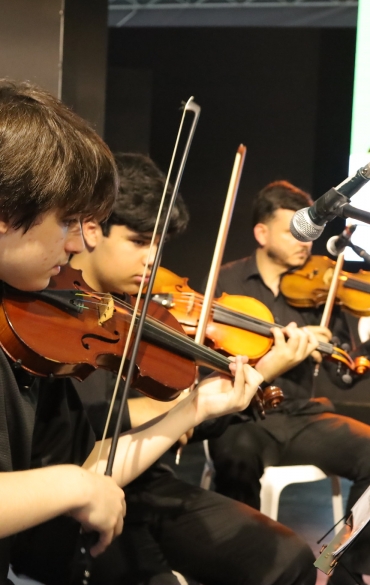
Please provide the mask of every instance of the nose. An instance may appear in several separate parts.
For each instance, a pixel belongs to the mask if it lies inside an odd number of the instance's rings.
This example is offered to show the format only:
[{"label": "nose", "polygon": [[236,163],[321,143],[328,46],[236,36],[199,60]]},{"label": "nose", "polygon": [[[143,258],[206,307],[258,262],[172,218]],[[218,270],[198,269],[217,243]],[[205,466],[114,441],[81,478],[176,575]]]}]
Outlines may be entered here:
[{"label": "nose", "polygon": [[148,246],[148,248],[143,256],[143,263],[145,266],[145,264],[148,260],[148,265],[151,267],[153,265],[157,249],[157,245],[154,245],[150,251],[150,246]]},{"label": "nose", "polygon": [[67,235],[65,243],[65,251],[69,254],[77,254],[83,251],[85,246],[83,237],[82,232],[81,223],[79,226],[74,228],[73,231],[69,232]]}]

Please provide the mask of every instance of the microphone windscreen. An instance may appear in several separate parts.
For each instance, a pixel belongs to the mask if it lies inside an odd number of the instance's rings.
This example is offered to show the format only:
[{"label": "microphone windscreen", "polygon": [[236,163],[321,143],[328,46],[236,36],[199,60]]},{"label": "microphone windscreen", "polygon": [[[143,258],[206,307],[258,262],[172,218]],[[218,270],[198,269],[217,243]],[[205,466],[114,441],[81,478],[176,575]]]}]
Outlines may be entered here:
[{"label": "microphone windscreen", "polygon": [[319,226],[314,224],[311,219],[308,213],[309,208],[304,208],[295,212],[290,224],[290,230],[293,236],[298,240],[304,242],[309,242],[317,239],[321,235],[323,231],[325,226]]},{"label": "microphone windscreen", "polygon": [[340,253],[336,247],[336,245],[335,245],[339,238],[339,236],[332,236],[327,242],[326,246],[327,250],[331,255],[336,256]]}]

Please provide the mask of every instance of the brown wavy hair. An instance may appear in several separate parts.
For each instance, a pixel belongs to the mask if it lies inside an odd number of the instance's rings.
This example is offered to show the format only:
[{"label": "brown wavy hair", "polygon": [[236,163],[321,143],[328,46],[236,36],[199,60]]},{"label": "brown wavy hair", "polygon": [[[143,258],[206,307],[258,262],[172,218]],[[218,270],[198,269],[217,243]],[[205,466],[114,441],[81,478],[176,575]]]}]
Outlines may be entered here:
[{"label": "brown wavy hair", "polygon": [[50,210],[56,210],[65,217],[79,213],[82,217],[96,217],[102,220],[108,216],[115,200],[118,185],[116,168],[113,156],[106,144],[87,123],[49,93],[29,83],[19,83],[7,80],[0,80],[0,210],[1,218],[15,228],[28,229],[40,215]]},{"label": "brown wavy hair", "polygon": [[269,184],[259,192],[253,203],[252,214],[253,227],[259,223],[265,223],[272,219],[275,212],[279,209],[287,209],[295,211],[310,206],[313,202],[309,194],[295,186],[289,182],[284,180],[279,180]]}]

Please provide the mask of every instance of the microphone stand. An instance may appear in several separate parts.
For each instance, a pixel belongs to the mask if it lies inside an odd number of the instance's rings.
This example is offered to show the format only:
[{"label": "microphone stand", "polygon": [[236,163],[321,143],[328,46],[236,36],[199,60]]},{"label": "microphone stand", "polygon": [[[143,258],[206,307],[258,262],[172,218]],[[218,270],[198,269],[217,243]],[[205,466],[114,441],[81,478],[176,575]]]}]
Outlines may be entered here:
[{"label": "microphone stand", "polygon": [[333,211],[334,215],[338,217],[355,219],[359,221],[362,221],[367,224],[370,224],[370,212],[365,211],[355,207],[348,203],[347,203],[337,208]]},{"label": "microphone stand", "polygon": [[347,245],[352,249],[353,249],[356,254],[362,258],[365,262],[366,263],[370,265],[370,254],[369,254],[362,248],[361,247],[354,244],[350,241],[349,241]]}]

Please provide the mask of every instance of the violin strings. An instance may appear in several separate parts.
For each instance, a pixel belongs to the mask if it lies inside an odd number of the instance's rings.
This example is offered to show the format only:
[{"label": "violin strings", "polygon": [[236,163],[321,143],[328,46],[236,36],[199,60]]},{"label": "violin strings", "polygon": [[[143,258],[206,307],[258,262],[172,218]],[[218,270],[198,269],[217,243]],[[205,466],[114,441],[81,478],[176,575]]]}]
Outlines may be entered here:
[{"label": "violin strings", "polygon": [[[264,325],[270,329],[275,326],[280,328],[284,327],[283,326],[261,319],[240,312],[226,307],[216,301],[212,302],[212,307],[216,308],[221,313],[227,315],[232,315],[238,318],[247,322],[250,321],[256,324],[260,325]],[[192,311],[194,308],[201,309],[202,305],[202,299],[204,298],[196,293],[177,293],[173,295],[171,294],[172,298],[176,301],[176,304],[185,305],[189,305],[191,300],[190,297],[193,296],[194,301],[192,307]],[[189,300],[181,298],[181,297],[189,296]]]},{"label": "violin strings", "polygon": [[[217,310],[221,314],[234,316],[243,323],[251,323],[258,326],[265,326],[267,330],[266,333],[270,332],[271,327],[277,327],[283,329],[282,325],[273,323],[247,315],[223,306],[220,303],[214,302],[213,305]],[[76,293],[76,296],[84,296],[84,302],[97,306],[105,306],[104,298],[112,298],[119,305],[131,311],[134,311],[131,304],[116,296],[109,293],[102,293],[95,292],[91,293]],[[187,335],[180,332],[175,329],[171,325],[166,325],[166,332],[170,339],[172,334],[174,339],[180,339],[180,336],[189,347],[193,347],[194,341],[190,339]],[[332,354],[333,352],[333,347],[331,343],[320,342],[319,349],[325,353]],[[159,326],[164,324],[160,320],[152,316],[148,316],[148,321]],[[102,301],[90,299],[93,294],[103,297]],[[186,301],[181,300],[181,296],[186,295],[191,295],[194,293],[179,293],[180,299],[180,303],[185,303]],[[201,307],[200,295],[195,294],[194,297]],[[81,306],[81,308],[86,310],[92,307]],[[185,340],[190,340],[192,343],[188,344]],[[239,325],[236,324],[231,326],[237,327]],[[265,334],[258,331],[257,334]]]},{"label": "violin strings", "polygon": [[[155,326],[161,330],[161,332],[166,334],[169,341],[180,341],[185,349],[196,349],[199,355],[205,358],[217,358],[217,360],[224,365],[228,365],[229,361],[226,357],[205,346],[197,344],[189,337],[184,333],[178,331],[171,326],[166,324],[154,317],[148,315],[147,320],[149,325]],[[111,297],[120,305],[128,309],[132,312],[133,310],[132,305],[113,295],[106,295]],[[105,304],[97,301],[90,301],[92,305],[100,306]],[[99,295],[101,293],[90,293]],[[91,306],[86,308],[91,310]],[[87,296],[85,292],[83,296]]]},{"label": "violin strings", "polygon": [[[266,335],[269,336],[271,328],[275,326],[283,329],[283,326],[254,317],[226,307],[219,303],[213,301],[212,307],[221,315],[232,316],[240,322],[235,324],[229,323],[224,323],[231,326],[239,327],[245,323],[253,324],[257,326],[266,328]],[[191,300],[182,299],[181,296],[190,296],[194,293],[178,293],[178,295],[172,295],[177,305],[189,305]],[[190,310],[200,309],[202,305],[202,297],[199,295],[194,295],[195,304],[194,302]],[[260,329],[259,334],[264,334]],[[177,300],[179,296],[181,300]]]},{"label": "violin strings", "polygon": [[[239,321],[247,323],[252,323],[259,326],[265,326],[270,333],[271,327],[276,327],[282,329],[283,325],[257,318],[223,306],[222,304],[215,301],[212,306],[222,315],[230,315],[236,317]],[[195,302],[193,303],[192,310],[195,308],[200,309],[202,305],[202,296],[195,293],[181,292],[179,293],[171,294],[172,298],[176,301],[176,304],[183,305],[189,305],[190,297],[193,296]],[[325,353],[332,354],[333,350],[333,345],[329,343],[320,342],[319,347],[320,350]],[[189,297],[189,301],[180,297]],[[238,327],[237,323],[234,327]]]},{"label": "violin strings", "polygon": [[[273,324],[261,321],[252,317],[224,308],[216,303],[213,304],[225,314],[232,314],[240,318],[247,323],[249,321],[258,325],[266,325],[269,331]],[[185,334],[175,329],[170,325],[166,325],[166,332],[171,340],[171,334],[173,340],[178,339],[176,340],[182,339],[186,345],[193,348],[194,341]],[[112,297],[118,305],[127,309],[132,312],[132,306],[131,304],[116,296],[108,293],[102,293],[103,296]],[[163,322],[152,316],[149,316],[148,319],[152,324],[156,324],[163,329]],[[104,306],[104,302],[92,301],[88,301],[93,305],[100,306]],[[95,292],[94,294],[98,295],[101,293]],[[82,296],[90,296],[85,294]]]},{"label": "violin strings", "polygon": [[[246,322],[250,322],[254,323],[258,325],[264,325],[270,329],[274,324],[239,312],[222,306],[222,305],[214,301],[213,305],[219,312],[228,315],[232,315]],[[119,305],[128,309],[132,309],[132,305],[114,295],[110,295],[109,293],[101,293],[103,297],[105,296],[108,298],[112,297]],[[97,300],[90,300],[90,298],[85,298],[83,302],[88,302],[97,306],[104,306],[105,303]],[[85,293],[77,293],[77,296],[91,297],[92,296]],[[154,317],[151,317],[152,320],[160,323],[162,322]],[[197,307],[201,307],[201,303],[199,300]],[[180,299],[180,304],[186,302]],[[201,297],[197,295],[195,298],[200,299]],[[91,294],[101,295],[96,292]],[[182,293],[186,295],[190,293]],[[281,324],[279,327],[282,328]]]},{"label": "violin strings", "polygon": [[[89,307],[84,305],[79,308],[86,310],[91,309],[93,304],[96,307],[106,306],[105,299],[113,299],[116,304],[126,309],[132,313],[133,309],[131,304],[116,296],[109,293],[89,292],[81,292],[75,292],[75,295],[84,298],[84,303],[90,303]],[[223,306],[215,301],[212,306],[221,314],[234,316],[243,323],[251,323],[258,326],[265,326],[268,333],[272,327],[284,328],[281,324],[276,324],[241,313]],[[184,333],[180,332],[169,325],[164,325],[162,321],[152,316],[148,316],[147,321],[151,324],[156,326],[166,333],[169,341],[181,341],[185,347],[190,349],[195,347],[195,342]],[[193,293],[180,293],[174,297],[179,304],[187,303],[181,299],[182,296],[188,296],[193,295],[198,305],[201,306],[201,296]],[[333,354],[334,348],[331,343],[320,342],[318,349],[327,354]],[[204,356],[215,357],[213,353],[214,351],[206,346],[197,344],[198,353],[202,353],[201,347],[205,349]],[[98,299],[94,299],[93,295],[97,295]],[[257,334],[265,334],[258,331]],[[231,326],[239,326],[236,324]],[[180,297],[180,302],[177,298]]]}]

